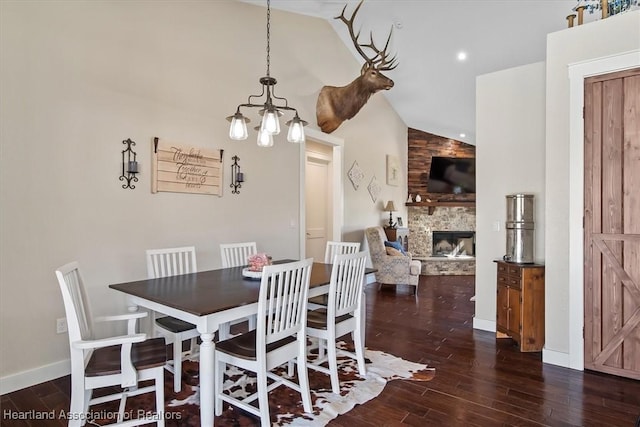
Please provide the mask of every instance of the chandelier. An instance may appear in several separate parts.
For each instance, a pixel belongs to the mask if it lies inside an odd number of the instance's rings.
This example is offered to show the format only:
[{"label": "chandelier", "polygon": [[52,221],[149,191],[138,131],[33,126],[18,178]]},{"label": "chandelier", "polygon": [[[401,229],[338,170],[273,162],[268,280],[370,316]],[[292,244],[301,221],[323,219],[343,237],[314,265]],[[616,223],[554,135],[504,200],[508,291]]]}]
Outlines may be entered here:
[{"label": "chandelier", "polygon": [[[250,121],[239,110],[244,107],[261,108],[258,113],[262,118],[260,126],[254,128],[258,131],[257,144],[261,147],[273,147],[273,136],[280,133],[279,117],[283,115],[283,111],[291,111],[295,112],[293,119],[285,123],[289,128],[287,140],[293,143],[301,143],[305,141],[304,128],[308,123],[300,118],[296,109],[289,106],[286,98],[276,96],[275,91],[276,79],[270,76],[270,0],[267,0],[267,18],[266,75],[258,80],[262,86],[262,93],[258,95],[249,95],[247,103],[239,104],[234,115],[227,117],[227,120],[231,122],[229,135],[232,140],[244,140],[248,138],[247,125]],[[253,98],[261,98],[265,96],[264,103],[254,103]]]}]

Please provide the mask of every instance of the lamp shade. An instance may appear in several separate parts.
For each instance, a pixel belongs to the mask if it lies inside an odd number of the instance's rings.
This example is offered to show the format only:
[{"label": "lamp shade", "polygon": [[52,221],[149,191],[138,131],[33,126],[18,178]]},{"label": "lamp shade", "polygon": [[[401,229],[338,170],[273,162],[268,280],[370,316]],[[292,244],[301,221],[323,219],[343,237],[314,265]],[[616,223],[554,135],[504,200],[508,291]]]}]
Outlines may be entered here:
[{"label": "lamp shade", "polygon": [[285,123],[289,126],[288,137],[288,141],[292,143],[304,143],[305,141],[304,126],[308,123],[300,119],[296,112],[296,116],[291,120]]},{"label": "lamp shade", "polygon": [[274,144],[273,135],[270,133],[266,131],[259,130],[257,140],[257,145],[260,147],[272,147]]},{"label": "lamp shade", "polygon": [[227,120],[231,122],[229,134],[230,138],[234,140],[242,140],[247,139],[248,136],[246,122],[247,124],[250,120],[244,117],[240,112],[236,112],[233,116],[227,117]]},{"label": "lamp shade", "polygon": [[280,126],[278,116],[282,114],[274,107],[270,107],[263,111],[263,116],[260,129],[261,132],[267,132],[273,135],[278,135],[280,132]]},{"label": "lamp shade", "polygon": [[397,211],[396,210],[396,209],[393,201],[388,201],[385,207],[384,206],[384,211],[391,212]]}]

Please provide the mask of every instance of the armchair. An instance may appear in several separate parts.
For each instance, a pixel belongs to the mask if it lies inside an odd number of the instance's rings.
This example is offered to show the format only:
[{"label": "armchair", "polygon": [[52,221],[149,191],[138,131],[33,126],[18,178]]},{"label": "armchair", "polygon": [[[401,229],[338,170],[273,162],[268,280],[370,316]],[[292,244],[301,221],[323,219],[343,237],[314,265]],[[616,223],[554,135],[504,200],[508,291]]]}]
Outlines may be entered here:
[{"label": "armchair", "polygon": [[377,271],[375,274],[376,280],[379,284],[407,284],[415,287],[414,291],[417,295],[417,290],[421,268],[421,261],[412,259],[410,253],[406,256],[392,256],[388,255],[384,244],[386,237],[385,232],[381,226],[366,228],[365,234],[369,248],[370,255],[373,266]]},{"label": "armchair", "polygon": [[[124,315],[106,316],[95,319],[91,317],[83,280],[77,262],[71,262],[57,269],[56,274],[62,295],[68,324],[71,365],[71,397],[68,426],[79,427],[86,424],[97,425],[91,421],[90,406],[119,399],[119,410],[115,425],[122,426],[138,426],[157,422],[157,426],[164,427],[164,367],[166,360],[166,350],[164,338],[147,339],[145,334],[136,333],[136,319],[146,316],[147,312],[133,313]],[[155,391],[156,412],[147,414],[138,413],[142,417],[130,419],[125,412],[127,398]],[[99,339],[94,336],[93,321],[127,320],[127,335]],[[104,389],[94,395],[94,390],[106,388],[113,393],[105,395]],[[152,385],[143,386],[139,383],[153,379]]]}]

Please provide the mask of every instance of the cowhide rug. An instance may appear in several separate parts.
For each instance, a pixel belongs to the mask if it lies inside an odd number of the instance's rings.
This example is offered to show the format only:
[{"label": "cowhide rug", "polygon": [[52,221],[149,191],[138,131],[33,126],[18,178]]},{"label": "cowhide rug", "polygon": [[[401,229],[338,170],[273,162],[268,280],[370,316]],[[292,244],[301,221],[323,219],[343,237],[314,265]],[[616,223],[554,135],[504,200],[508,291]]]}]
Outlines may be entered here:
[{"label": "cowhide rug", "polygon": [[[363,378],[359,376],[356,361],[347,357],[339,357],[340,396],[332,394],[329,376],[312,369],[308,370],[313,408],[313,414],[304,414],[299,393],[285,386],[280,386],[269,393],[269,402],[272,424],[278,426],[323,426],[336,417],[349,411],[357,404],[361,404],[379,395],[389,380],[400,379],[419,381],[430,381],[435,375],[435,369],[422,364],[410,362],[383,352],[366,349],[365,355],[367,375]],[[182,392],[173,393],[173,378],[168,372],[165,379],[166,426],[200,426],[199,408],[198,362],[184,361],[183,366]],[[230,365],[225,378],[225,389],[232,389],[234,393],[241,396],[255,393],[255,377],[252,373],[247,374]],[[215,419],[215,426],[255,426],[260,424],[258,418],[242,410],[225,404],[223,414]],[[127,407],[136,412],[142,408],[154,411],[154,394],[147,394],[129,399]],[[342,341],[339,346],[349,349]]]}]

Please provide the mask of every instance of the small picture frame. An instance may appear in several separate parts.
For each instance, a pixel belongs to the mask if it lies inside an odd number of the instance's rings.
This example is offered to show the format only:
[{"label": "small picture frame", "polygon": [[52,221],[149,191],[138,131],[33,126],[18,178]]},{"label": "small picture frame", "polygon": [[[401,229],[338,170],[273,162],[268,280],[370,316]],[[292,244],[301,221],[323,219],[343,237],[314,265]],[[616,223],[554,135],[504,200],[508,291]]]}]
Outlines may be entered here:
[{"label": "small picture frame", "polygon": [[403,227],[403,222],[402,217],[397,217],[397,227]]}]

